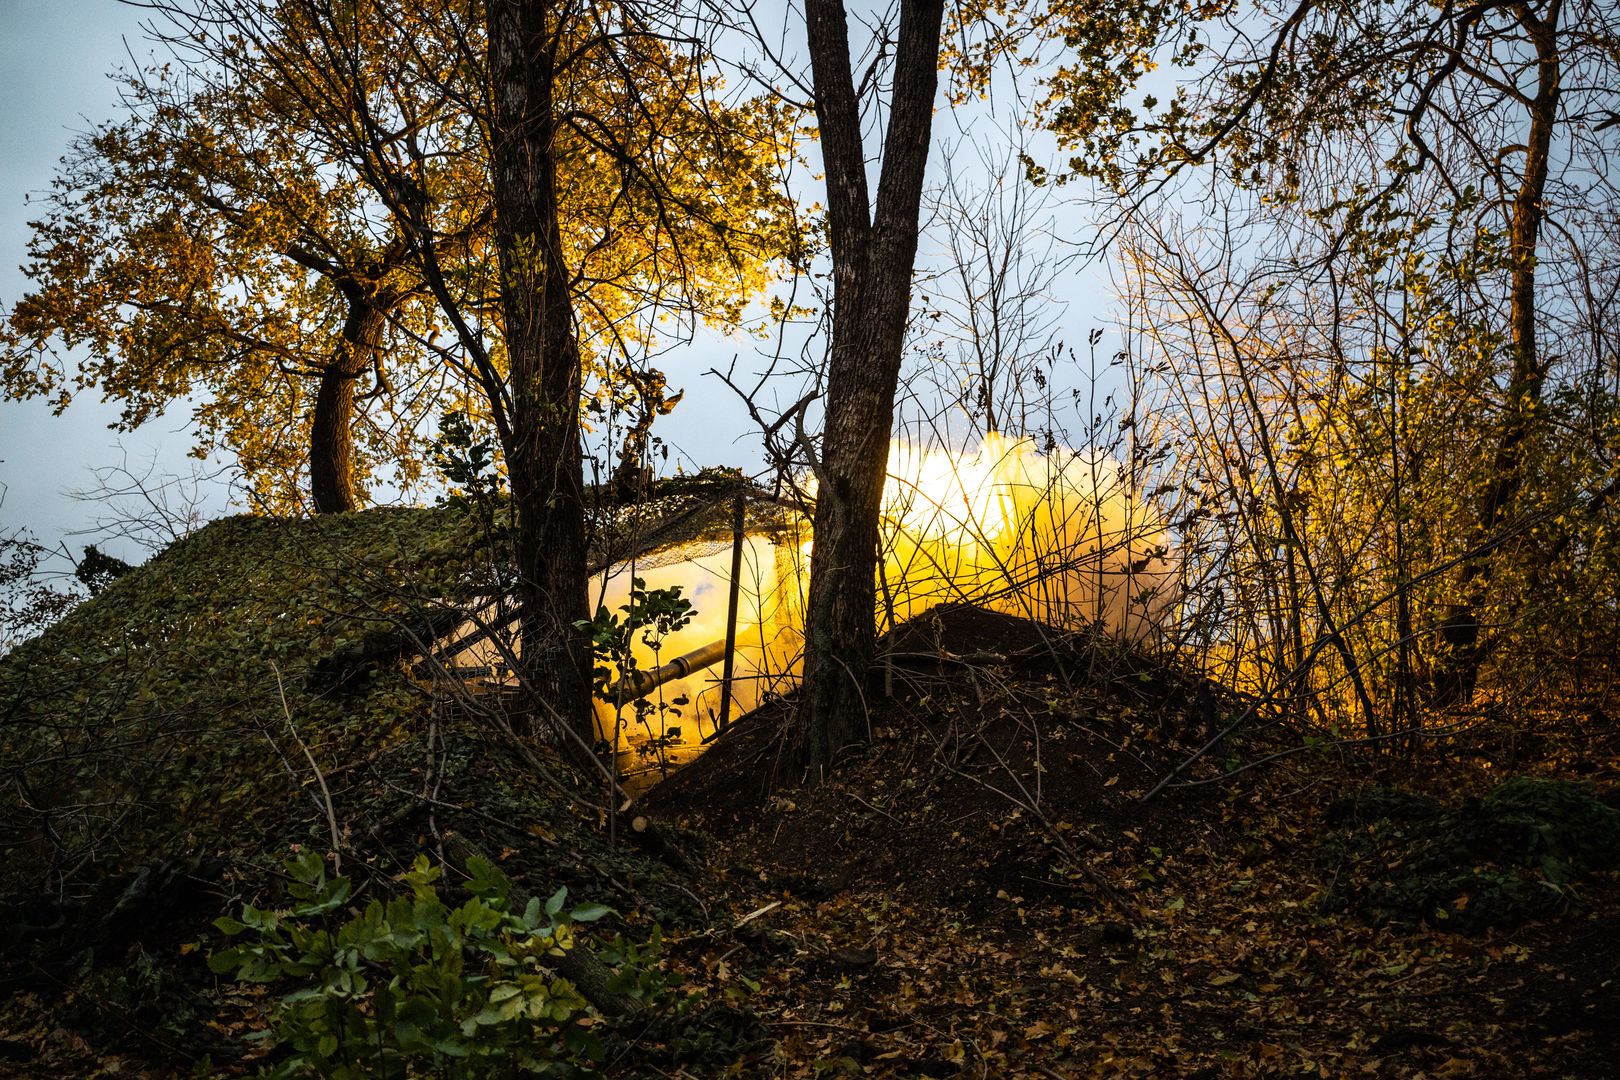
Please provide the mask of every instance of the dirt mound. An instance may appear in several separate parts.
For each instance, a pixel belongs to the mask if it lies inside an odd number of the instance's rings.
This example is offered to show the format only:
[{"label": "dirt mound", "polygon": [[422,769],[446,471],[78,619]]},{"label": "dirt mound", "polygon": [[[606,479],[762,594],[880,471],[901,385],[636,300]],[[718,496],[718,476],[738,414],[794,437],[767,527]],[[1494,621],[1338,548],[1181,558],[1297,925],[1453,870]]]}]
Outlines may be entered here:
[{"label": "dirt mound", "polygon": [[1144,791],[1182,759],[1210,722],[1211,697],[1198,680],[1175,672],[1150,658],[1090,634],[1067,634],[1015,617],[963,606],[937,609],[902,626],[884,641],[882,669],[874,679],[888,688],[871,709],[868,744],[852,752],[828,782],[809,789],[789,784],[789,736],[794,702],[784,700],[754,714],[720,739],[699,761],[654,790],[645,802],[652,813],[721,837],[764,875],[805,896],[828,896],[857,886],[892,882],[897,896],[980,912],[1000,894],[1059,898],[1072,903],[1112,903],[1080,869],[1080,851],[1153,842],[1158,833],[1179,828],[1187,810],[1170,801],[1138,802]]},{"label": "dirt mound", "polygon": [[[871,737],[813,789],[786,782],[792,701],[751,715],[644,801],[655,820],[704,828],[717,842],[691,846],[725,894],[731,926],[691,948],[690,963],[722,986],[747,986],[750,1004],[772,1029],[784,1075],[915,1077],[1370,1075],[1388,1076],[1607,1075],[1614,1057],[1613,926],[1620,924],[1620,882],[1605,872],[1577,891],[1556,920],[1468,937],[1327,910],[1330,875],[1319,863],[1324,809],[1337,793],[1367,785],[1367,769],[1332,753],[1302,752],[1297,732],[1239,732],[1215,758],[1272,762],[1220,783],[1172,787],[1144,804],[1138,798],[1233,714],[1211,688],[1118,644],[968,608],[936,611],[892,634],[870,718]],[[1181,781],[1213,781],[1223,767],[1206,759],[1183,773]],[[1466,778],[1430,776],[1437,791]]]}]

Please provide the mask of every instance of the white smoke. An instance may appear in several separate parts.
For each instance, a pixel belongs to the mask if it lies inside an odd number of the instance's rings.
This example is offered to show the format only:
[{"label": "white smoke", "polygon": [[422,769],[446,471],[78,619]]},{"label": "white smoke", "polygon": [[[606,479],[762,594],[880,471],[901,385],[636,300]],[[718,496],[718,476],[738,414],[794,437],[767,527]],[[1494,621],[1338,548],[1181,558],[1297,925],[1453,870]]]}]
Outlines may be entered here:
[{"label": "white smoke", "polygon": [[[971,603],[1068,629],[1098,624],[1109,634],[1138,643],[1150,637],[1174,599],[1175,566],[1162,523],[1137,497],[1119,465],[1106,456],[1064,449],[1043,452],[1031,441],[990,436],[972,451],[939,451],[896,442],[891,451],[882,520],[882,584],[873,613],[880,623],[910,619],[941,603]],[[793,684],[798,674],[811,540],[805,527],[774,538],[752,535],[745,540],[731,714],[733,718]],[[728,549],[633,572],[650,589],[679,586],[698,612],[690,624],[663,641],[657,655],[637,640],[637,666],[649,669],[725,636],[731,553]],[[721,666],[717,665],[654,691],[653,702],[680,711],[679,718],[665,712],[688,747],[712,732],[719,710]],[[627,601],[633,567],[617,567],[593,592],[613,611]],[[629,743],[641,743],[658,732],[625,727],[620,734]],[[612,709],[599,711],[604,736],[612,740]]]},{"label": "white smoke", "polygon": [[1166,534],[1155,513],[1138,500],[1120,466],[1105,455],[1060,448],[1044,453],[1029,439],[1014,440],[992,435],[969,453],[927,449],[897,443],[891,451],[882,530],[885,572],[898,622],[943,602],[971,602],[1066,629],[1097,623],[1114,636],[1140,642],[1154,630],[1172,598],[1175,567],[1169,556]]}]

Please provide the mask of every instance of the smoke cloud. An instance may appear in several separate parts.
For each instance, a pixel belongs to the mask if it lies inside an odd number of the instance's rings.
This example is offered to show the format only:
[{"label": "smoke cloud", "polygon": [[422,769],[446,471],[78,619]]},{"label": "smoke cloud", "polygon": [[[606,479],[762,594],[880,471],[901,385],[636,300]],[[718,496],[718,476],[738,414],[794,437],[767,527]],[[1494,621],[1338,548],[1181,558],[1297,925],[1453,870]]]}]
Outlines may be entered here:
[{"label": "smoke cloud", "polygon": [[[1060,448],[1044,453],[1031,441],[990,436],[970,452],[930,449],[897,442],[891,450],[882,524],[883,583],[874,613],[879,625],[902,622],[943,603],[971,603],[1068,629],[1097,624],[1111,634],[1139,644],[1151,636],[1173,600],[1176,568],[1162,523],[1136,496],[1119,465],[1105,455]],[[733,718],[792,686],[799,672],[802,619],[812,540],[802,524],[774,537],[754,534],[745,539],[732,708]],[[654,566],[621,566],[597,584],[597,594],[612,611],[627,602],[632,573],[652,589],[679,586],[698,611],[691,623],[665,640],[656,654],[637,642],[637,666],[649,669],[725,636],[731,554],[729,546]],[[655,717],[646,730],[631,722],[621,733],[623,743],[644,744],[657,736],[657,709],[681,734],[670,742],[676,758],[690,756],[692,746],[712,732],[720,708],[720,665],[653,691]],[[604,737],[613,740],[612,709],[599,710]]]}]

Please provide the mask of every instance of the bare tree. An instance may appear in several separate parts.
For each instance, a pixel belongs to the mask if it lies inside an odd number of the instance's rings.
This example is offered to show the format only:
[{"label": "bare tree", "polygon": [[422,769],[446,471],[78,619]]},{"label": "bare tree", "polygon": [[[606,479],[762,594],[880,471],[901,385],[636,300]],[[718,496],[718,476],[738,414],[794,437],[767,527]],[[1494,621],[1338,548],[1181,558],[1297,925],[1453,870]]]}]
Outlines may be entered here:
[{"label": "bare tree", "polygon": [[1491,646],[1492,629],[1511,617],[1498,587],[1504,538],[1536,501],[1530,463],[1555,435],[1546,407],[1566,350],[1548,347],[1551,329],[1579,308],[1584,222],[1615,207],[1613,89],[1620,29],[1612,5],[1586,0],[1428,4],[1417,0],[1304,0],[1281,11],[1234,9],[1200,54],[1204,75],[1180,87],[1164,110],[1130,128],[1146,145],[1125,185],[1137,196],[1172,172],[1214,160],[1223,178],[1314,214],[1332,233],[1315,269],[1328,278],[1343,256],[1393,269],[1401,259],[1424,256],[1472,275],[1452,317],[1483,323],[1492,360],[1469,391],[1488,400],[1499,416],[1486,455],[1489,477],[1469,495],[1473,508],[1439,634],[1447,652],[1432,674],[1431,695],[1440,704],[1467,704]]},{"label": "bare tree", "polygon": [[960,384],[945,390],[954,396],[972,428],[984,434],[1029,435],[1050,404],[1050,389],[1042,364],[1059,347],[1056,330],[1064,309],[1059,283],[1067,262],[1049,228],[1054,188],[1032,184],[1026,174],[1027,133],[1018,129],[1000,150],[974,141],[978,166],[965,171],[948,151],[943,157],[944,180],[925,193],[929,224],[942,238],[939,268],[918,280],[928,309],[917,313],[918,334],[940,346],[944,364],[929,364],[927,375],[936,380],[955,374]]}]

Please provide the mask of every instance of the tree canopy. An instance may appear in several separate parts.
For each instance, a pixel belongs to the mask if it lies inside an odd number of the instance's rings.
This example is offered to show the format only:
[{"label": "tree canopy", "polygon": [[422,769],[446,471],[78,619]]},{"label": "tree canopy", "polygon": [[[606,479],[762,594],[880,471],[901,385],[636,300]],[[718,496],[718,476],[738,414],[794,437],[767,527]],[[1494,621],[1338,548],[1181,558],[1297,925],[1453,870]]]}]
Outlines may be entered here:
[{"label": "tree canopy", "polygon": [[[432,417],[459,402],[500,423],[505,404],[503,331],[492,264],[486,71],[479,6],[281,4],[261,9],[206,4],[162,6],[153,33],[173,54],[169,64],[125,76],[125,118],[80,140],[65,160],[31,243],[33,291],[16,303],[5,324],[5,390],[12,397],[49,396],[60,409],[87,386],[125,404],[121,424],[131,428],[193,393],[197,453],[223,448],[234,455],[265,510],[304,506],[303,486],[315,482],[315,509],[352,509],[373,471],[408,489],[419,478]],[[802,256],[797,212],[774,178],[798,137],[792,111],[763,99],[725,103],[717,78],[671,48],[648,45],[606,62],[587,51],[568,74],[564,220],[582,356],[600,382],[644,365],[662,337],[686,332],[697,319],[735,324],[780,261]]]}]

